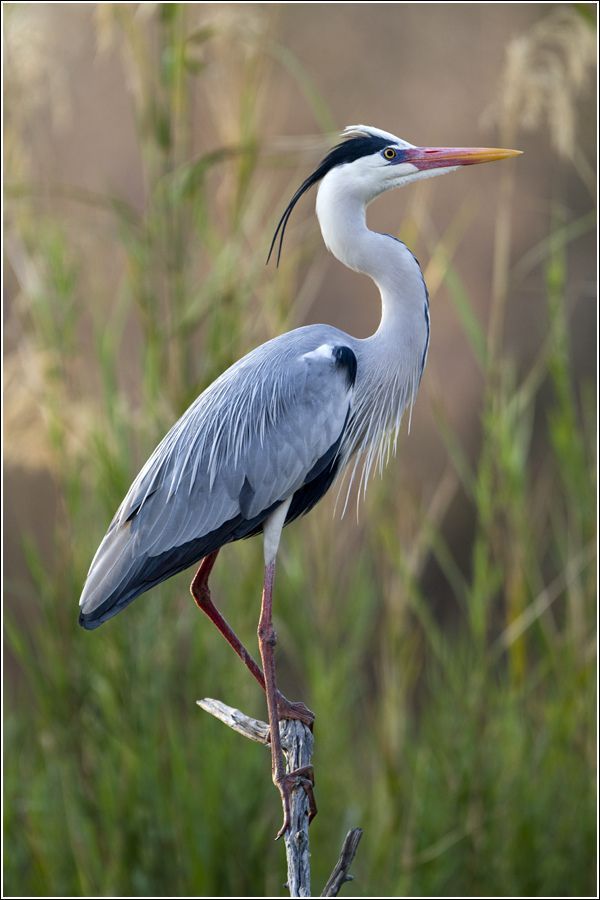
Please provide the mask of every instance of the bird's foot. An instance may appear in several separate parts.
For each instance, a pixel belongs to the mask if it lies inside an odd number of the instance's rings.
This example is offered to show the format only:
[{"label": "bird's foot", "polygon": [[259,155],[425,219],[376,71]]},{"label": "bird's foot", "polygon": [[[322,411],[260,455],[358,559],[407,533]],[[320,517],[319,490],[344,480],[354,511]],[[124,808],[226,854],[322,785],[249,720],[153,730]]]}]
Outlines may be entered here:
[{"label": "bird's foot", "polygon": [[290,719],[300,720],[312,730],[315,717],[313,712],[301,702],[293,702],[288,700],[281,692],[277,691],[277,711],[279,720]]},{"label": "bird's foot", "polygon": [[305,790],[308,800],[309,825],[317,813],[317,808],[314,793],[314,771],[312,766],[305,766],[285,775],[280,780],[275,782],[281,796],[284,816],[283,824],[276,836],[275,840],[281,838],[291,825],[291,794],[298,786]]}]

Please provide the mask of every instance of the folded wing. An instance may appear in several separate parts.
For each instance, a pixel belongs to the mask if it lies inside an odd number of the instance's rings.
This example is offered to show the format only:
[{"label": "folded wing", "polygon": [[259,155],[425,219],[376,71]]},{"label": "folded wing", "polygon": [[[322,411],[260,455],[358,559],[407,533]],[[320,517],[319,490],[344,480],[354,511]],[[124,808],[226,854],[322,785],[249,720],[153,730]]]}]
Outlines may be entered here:
[{"label": "folded wing", "polygon": [[283,501],[292,496],[288,521],[309,510],[331,484],[339,461],[338,452],[351,406],[356,360],[352,350],[315,328],[300,329],[266,343],[231,367],[200,396],[165,437],[132,484],[92,562],[80,602],[80,624],[92,629],[119,611],[141,593],[206,556],[224,544],[260,531],[265,518]]}]

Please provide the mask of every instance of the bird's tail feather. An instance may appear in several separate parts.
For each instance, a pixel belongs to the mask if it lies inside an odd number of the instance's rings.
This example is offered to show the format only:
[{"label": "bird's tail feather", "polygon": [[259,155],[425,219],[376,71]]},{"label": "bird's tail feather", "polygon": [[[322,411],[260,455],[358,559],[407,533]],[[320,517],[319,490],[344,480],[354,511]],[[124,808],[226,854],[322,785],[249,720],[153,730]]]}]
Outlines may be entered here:
[{"label": "bird's tail feather", "polygon": [[197,539],[154,556],[139,553],[136,545],[135,534],[130,532],[130,524],[109,531],[94,558],[80,600],[79,624],[89,630],[94,629],[121,611],[138,596],[167,579],[196,563],[222,545],[224,538],[230,538],[229,531]]},{"label": "bird's tail feather", "polygon": [[134,542],[129,523],[122,526],[117,525],[110,529],[99,547],[90,567],[80,600],[79,624],[88,629],[95,628],[116,614],[136,597],[140,593],[147,588],[139,583],[139,560],[135,560],[133,549]]}]

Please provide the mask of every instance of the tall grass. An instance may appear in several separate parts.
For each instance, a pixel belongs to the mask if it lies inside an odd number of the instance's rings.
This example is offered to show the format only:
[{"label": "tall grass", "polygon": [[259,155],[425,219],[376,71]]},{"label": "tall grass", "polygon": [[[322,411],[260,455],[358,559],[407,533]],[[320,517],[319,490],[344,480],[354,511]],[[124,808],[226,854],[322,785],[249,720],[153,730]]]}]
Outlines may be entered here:
[{"label": "tall grass", "polygon": [[[10,259],[18,272],[26,373],[17,367],[14,384],[38,372],[33,390],[45,423],[44,458],[61,498],[56,522],[50,522],[51,560],[24,534],[28,579],[12,589],[4,624],[17,675],[7,694],[5,741],[5,893],[12,895],[281,895],[284,876],[281,848],[271,841],[279,812],[265,749],[247,745],[195,709],[195,698],[213,695],[263,717],[263,699],[240,665],[188,598],[188,573],[154,590],[97,633],[83,633],[76,624],[76,603],[91,555],[138,467],[170,424],[223,367],[259,341],[295,323],[286,317],[298,277],[298,258],[289,253],[275,284],[264,276],[257,249],[268,245],[271,199],[260,176],[261,84],[269,75],[266,59],[283,59],[264,31],[247,43],[230,98],[234,128],[216,149],[191,162],[187,120],[193,79],[203,79],[203,60],[226,38],[218,27],[194,24],[183,5],[160,6],[141,23],[127,7],[112,7],[108,39],[119,42],[131,76],[144,184],[144,208],[133,211],[120,198],[69,193],[42,198],[26,180],[9,188]],[[548,337],[529,371],[519,372],[502,346],[502,290],[492,338],[484,332],[451,259],[450,239],[423,232],[464,329],[464,342],[479,362],[485,387],[478,452],[474,459],[437,409],[438,432],[447,449],[448,468],[426,498],[415,496],[396,465],[371,486],[359,527],[349,515],[331,528],[332,501],[285,535],[277,591],[281,676],[287,696],[302,698],[316,711],[316,769],[320,814],[311,827],[315,887],[325,882],[346,828],[360,823],[365,832],[348,895],[581,895],[594,893],[595,718],[594,569],[594,399],[592,387],[575,384],[566,293],[570,232],[557,217],[536,257],[543,272]],[[233,545],[215,571],[213,590],[248,645],[254,641],[261,570],[260,542]],[[116,289],[110,299],[80,241],[81,223],[100,215],[114,251]],[[451,540],[458,506],[472,523],[467,564]],[[211,186],[217,167],[229,193],[217,206]],[[510,284],[511,261],[498,253],[499,283]],[[284,57],[308,94],[317,97],[306,74]]]}]

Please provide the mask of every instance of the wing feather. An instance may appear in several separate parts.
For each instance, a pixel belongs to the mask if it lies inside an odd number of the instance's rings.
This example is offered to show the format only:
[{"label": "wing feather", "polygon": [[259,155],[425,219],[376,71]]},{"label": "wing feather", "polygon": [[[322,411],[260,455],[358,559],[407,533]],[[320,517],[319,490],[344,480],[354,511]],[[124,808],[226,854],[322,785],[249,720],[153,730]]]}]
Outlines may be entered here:
[{"label": "wing feather", "polygon": [[269,341],[231,367],[198,398],[164,438],[132,484],[92,562],[80,603],[82,624],[92,628],[115,613],[138,594],[206,555],[225,542],[255,531],[273,508],[301,488],[316,465],[339,440],[346,422],[352,398],[352,387],[335,351],[341,333],[326,326],[310,326]]}]

